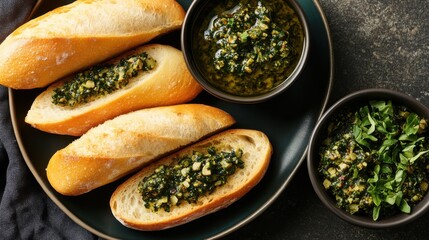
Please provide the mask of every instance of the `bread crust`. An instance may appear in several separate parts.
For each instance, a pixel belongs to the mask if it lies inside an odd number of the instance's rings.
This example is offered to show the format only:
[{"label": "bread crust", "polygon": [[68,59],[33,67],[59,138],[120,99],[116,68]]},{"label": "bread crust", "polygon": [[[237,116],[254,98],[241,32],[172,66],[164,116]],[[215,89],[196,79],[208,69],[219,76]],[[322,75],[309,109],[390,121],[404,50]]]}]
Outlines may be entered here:
[{"label": "bread crust", "polygon": [[63,149],[57,151],[50,160],[47,167],[47,177],[52,187],[61,194],[73,196],[82,194],[114,181],[169,153],[229,127],[235,123],[234,118],[226,112],[217,108],[201,104],[182,104],[178,105],[144,109],[119,116],[92,129]]},{"label": "bread crust", "polygon": [[[254,186],[258,184],[263,177],[268,167],[272,153],[272,147],[267,136],[263,133],[259,131],[246,129],[230,129],[215,135],[185,148],[171,155],[161,159],[147,166],[120,185],[113,193],[110,200],[110,207],[115,218],[125,226],[136,230],[151,231],[166,229],[187,223],[201,217],[227,207],[239,199],[251,190]],[[177,157],[191,153],[194,150],[203,151],[209,146],[216,146],[222,149],[222,145],[227,142],[233,147],[242,148],[244,152],[243,159],[245,166],[253,170],[239,170],[233,175],[229,179],[226,185],[219,187],[211,196],[209,201],[207,196],[201,197],[198,204],[191,204],[184,202],[179,206],[172,208],[170,212],[166,212],[159,210],[163,215],[157,216],[158,212],[152,212],[144,207],[143,202],[140,195],[137,191],[138,182],[146,176],[150,175],[158,166],[172,164]],[[246,152],[255,151],[257,148],[259,152],[246,155]],[[250,176],[244,180],[240,179],[247,174]],[[238,171],[246,171],[241,175]]]},{"label": "bread crust", "polygon": [[52,104],[52,96],[54,89],[63,84],[69,79],[67,78],[53,84],[36,98],[26,116],[25,121],[37,129],[51,133],[76,136],[80,136],[91,128],[105,121],[114,117],[128,112],[145,108],[185,103],[190,101],[196,97],[202,90],[201,86],[194,79],[187,68],[181,51],[167,45],[153,44],[149,44],[138,48],[128,52],[108,62],[114,62],[118,61],[125,56],[146,52],[157,61],[157,66],[152,70],[147,73],[143,73],[132,79],[127,87],[89,103],[74,107],[65,107]]},{"label": "bread crust", "polygon": [[180,28],[185,15],[184,9],[175,0],[125,0],[117,1],[103,0],[99,1],[93,0],[80,0],[56,9],[24,24],[8,36],[0,46],[0,84],[15,89],[28,89],[44,87],[57,80],[74,72],[105,60],[125,51],[147,42],[156,37],[167,32]]}]

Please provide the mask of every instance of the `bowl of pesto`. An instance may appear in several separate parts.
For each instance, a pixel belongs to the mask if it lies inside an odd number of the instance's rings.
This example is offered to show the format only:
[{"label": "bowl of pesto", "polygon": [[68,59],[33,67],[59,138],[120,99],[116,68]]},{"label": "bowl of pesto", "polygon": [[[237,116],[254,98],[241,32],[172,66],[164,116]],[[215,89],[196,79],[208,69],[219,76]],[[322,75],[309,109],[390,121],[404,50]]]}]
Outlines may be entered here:
[{"label": "bowl of pesto", "polygon": [[325,112],[314,129],[309,143],[307,155],[307,166],[312,185],[317,195],[326,206],[342,219],[359,226],[374,228],[380,228],[393,227],[408,223],[422,215],[426,212],[429,205],[429,197],[426,197],[429,184],[429,109],[424,105],[412,97],[403,93],[387,89],[365,89],[350,94],[341,99]]},{"label": "bowl of pesto", "polygon": [[202,0],[195,0],[189,8],[182,28],[181,39],[181,47],[189,70],[206,91],[218,98],[232,102],[243,103],[256,103],[265,101],[285,91],[294,81],[298,79],[305,66],[309,52],[309,32],[305,15],[298,3],[293,0],[222,0],[218,1]]}]

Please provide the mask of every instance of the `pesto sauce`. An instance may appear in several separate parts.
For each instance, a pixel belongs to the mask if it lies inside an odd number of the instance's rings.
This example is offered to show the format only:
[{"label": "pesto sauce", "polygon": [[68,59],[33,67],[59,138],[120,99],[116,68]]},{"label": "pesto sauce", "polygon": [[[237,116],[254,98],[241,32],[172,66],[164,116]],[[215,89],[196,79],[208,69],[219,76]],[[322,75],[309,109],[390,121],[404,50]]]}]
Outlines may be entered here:
[{"label": "pesto sauce", "polygon": [[[370,104],[363,106],[357,110],[348,109],[340,113],[333,119],[328,128],[328,136],[324,141],[320,149],[321,160],[318,169],[325,188],[334,198],[338,207],[352,214],[367,216],[372,216],[375,221],[379,218],[393,215],[401,211],[410,213],[410,207],[422,200],[428,189],[429,177],[429,157],[427,153],[429,142],[429,135],[426,121],[404,107],[394,105],[390,102],[375,101]],[[366,130],[360,132],[361,128]],[[362,136],[366,137],[362,141]],[[367,126],[367,129],[361,126]]]},{"label": "pesto sauce", "polygon": [[211,83],[226,92],[241,96],[257,95],[267,92],[281,83],[291,74],[298,62],[302,51],[304,38],[301,24],[295,11],[282,0],[269,1],[265,0],[241,0],[237,5],[237,1],[225,0],[214,8],[215,17],[207,20],[198,34],[196,47],[199,53],[199,63],[204,65],[200,66]]},{"label": "pesto sauce", "polygon": [[173,206],[177,206],[185,201],[189,203],[196,203],[200,197],[211,193],[218,187],[224,185],[227,181],[229,176],[235,173],[238,168],[244,168],[244,163],[242,160],[242,150],[239,149],[228,152],[223,151],[219,152],[211,146],[206,153],[195,151],[192,155],[181,157],[175,165],[161,165],[150,175],[144,178],[138,185],[138,190],[142,197],[146,208],[150,209],[155,212],[160,209],[169,212]]},{"label": "pesto sauce", "polygon": [[156,65],[156,61],[145,52],[140,54],[121,59],[117,64],[100,64],[78,73],[74,75],[72,79],[54,90],[52,97],[52,103],[56,105],[67,106],[72,107],[76,105],[92,101],[100,97],[111,93],[128,85],[130,78],[137,76],[139,72],[152,70]]}]

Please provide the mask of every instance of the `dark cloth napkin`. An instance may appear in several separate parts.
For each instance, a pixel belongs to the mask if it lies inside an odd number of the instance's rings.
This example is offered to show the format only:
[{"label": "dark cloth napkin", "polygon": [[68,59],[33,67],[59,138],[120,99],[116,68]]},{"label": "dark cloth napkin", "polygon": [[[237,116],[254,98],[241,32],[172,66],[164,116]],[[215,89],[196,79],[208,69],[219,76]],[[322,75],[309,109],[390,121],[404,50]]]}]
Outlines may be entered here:
[{"label": "dark cloth napkin", "polygon": [[2,42],[5,37],[27,19],[32,9],[36,2],[36,0],[1,0],[0,3],[0,42]]},{"label": "dark cloth napkin", "polygon": [[[0,239],[4,240],[29,239],[47,239],[51,240],[58,239],[97,239],[97,237],[76,224],[55,205],[42,190],[28,168],[20,152],[13,130],[9,111],[8,94],[8,89],[0,85]],[[6,36],[27,19],[32,8],[36,1],[34,0],[0,0],[0,42],[2,42]]]}]

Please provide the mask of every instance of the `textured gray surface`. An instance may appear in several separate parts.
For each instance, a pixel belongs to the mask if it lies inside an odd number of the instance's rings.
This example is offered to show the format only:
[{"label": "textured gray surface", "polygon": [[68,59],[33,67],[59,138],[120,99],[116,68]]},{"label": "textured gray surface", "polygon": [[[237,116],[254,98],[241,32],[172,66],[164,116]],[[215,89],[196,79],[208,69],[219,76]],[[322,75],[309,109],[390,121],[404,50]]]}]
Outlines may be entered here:
[{"label": "textured gray surface", "polygon": [[[319,0],[327,18],[331,32],[333,43],[335,59],[335,77],[330,100],[331,104],[347,94],[360,89],[378,87],[388,88],[405,92],[429,106],[429,0],[409,0],[405,1],[389,0]],[[324,207],[315,194],[308,179],[306,164],[303,164],[291,182],[282,194],[268,209],[252,222],[230,235],[226,239],[344,239],[352,240],[357,239],[429,239],[429,213],[408,225],[399,228],[383,230],[367,229],[345,223]]]},{"label": "textured gray surface", "polygon": [[358,89],[373,87],[384,87],[403,91],[429,105],[429,4],[428,0],[385,1],[364,0],[360,1],[348,0],[320,0],[328,20],[334,47],[335,61],[335,83],[333,89],[332,100]]}]

